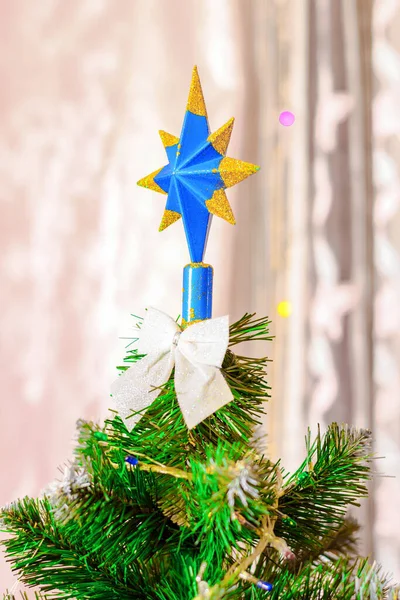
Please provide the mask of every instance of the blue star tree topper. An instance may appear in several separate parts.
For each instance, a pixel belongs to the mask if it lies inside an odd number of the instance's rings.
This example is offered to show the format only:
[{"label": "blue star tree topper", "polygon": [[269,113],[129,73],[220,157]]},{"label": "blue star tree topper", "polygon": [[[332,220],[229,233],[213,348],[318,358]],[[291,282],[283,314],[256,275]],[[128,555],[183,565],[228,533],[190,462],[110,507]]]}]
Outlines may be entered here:
[{"label": "blue star tree topper", "polygon": [[[204,266],[202,262],[206,246],[212,215],[218,216],[235,225],[233,213],[225,193],[225,189],[234,185],[259,170],[258,166],[225,156],[234,123],[233,117],[214,133],[210,133],[207,113],[197,68],[194,66],[186,111],[180,139],[164,131],[159,132],[166,151],[168,164],[140,180],[139,185],[167,195],[166,205],[160,226],[160,232],[182,217],[192,265],[197,267]],[[189,278],[186,284],[203,287],[210,278],[199,272]],[[190,320],[200,320],[196,317],[205,313],[186,306],[186,316]],[[211,316],[211,308],[205,311]],[[203,277],[202,283],[196,280]]]}]

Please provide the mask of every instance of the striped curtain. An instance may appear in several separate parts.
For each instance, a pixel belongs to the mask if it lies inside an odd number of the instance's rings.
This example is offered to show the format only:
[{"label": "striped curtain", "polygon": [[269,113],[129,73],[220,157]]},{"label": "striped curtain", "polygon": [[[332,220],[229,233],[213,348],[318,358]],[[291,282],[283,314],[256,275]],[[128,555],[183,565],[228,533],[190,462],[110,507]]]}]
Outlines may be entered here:
[{"label": "striped curtain", "polygon": [[[245,21],[248,61],[247,114],[256,115],[257,125],[242,142],[244,148],[257,148],[264,173],[249,183],[252,208],[243,207],[251,230],[246,257],[240,262],[246,231],[238,232],[236,265],[242,264],[240,275],[233,280],[232,297],[234,310],[241,313],[245,306],[271,314],[276,338],[272,347],[272,395],[266,423],[272,455],[283,457],[283,464],[293,468],[303,452],[304,434],[309,424],[314,432],[317,422],[324,428],[332,421],[344,422],[373,431],[375,453],[386,458],[376,463],[376,471],[395,478],[376,477],[370,487],[370,497],[356,514],[363,526],[359,550],[380,560],[388,571],[400,576],[400,519],[398,510],[400,463],[400,318],[399,219],[400,43],[400,4],[397,0],[374,2],[367,0],[277,0],[269,2],[251,2],[252,11]],[[285,108],[297,115],[294,127],[283,129],[276,118]],[[291,303],[292,315],[284,320],[276,311],[283,300]],[[244,277],[249,286],[240,285]]]}]

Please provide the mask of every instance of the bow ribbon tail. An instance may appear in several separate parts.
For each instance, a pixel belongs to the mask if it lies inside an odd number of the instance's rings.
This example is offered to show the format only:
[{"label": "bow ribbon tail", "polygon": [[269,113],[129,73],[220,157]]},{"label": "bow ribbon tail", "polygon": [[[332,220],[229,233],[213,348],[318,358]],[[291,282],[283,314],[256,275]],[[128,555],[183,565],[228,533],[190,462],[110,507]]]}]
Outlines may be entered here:
[{"label": "bow ribbon tail", "polygon": [[131,431],[143,415],[143,411],[149,407],[152,403],[160,394],[160,390],[156,389],[167,381],[171,374],[173,367],[172,352],[161,353],[151,353],[135,363],[120,376],[111,386],[111,392],[113,397],[119,414],[125,423],[128,430]]},{"label": "bow ribbon tail", "polygon": [[233,400],[233,395],[220,369],[215,366],[202,364],[201,367],[188,360],[181,352],[177,351],[175,358],[175,388],[177,393],[177,397],[185,422],[189,430],[193,428],[222,407]]}]

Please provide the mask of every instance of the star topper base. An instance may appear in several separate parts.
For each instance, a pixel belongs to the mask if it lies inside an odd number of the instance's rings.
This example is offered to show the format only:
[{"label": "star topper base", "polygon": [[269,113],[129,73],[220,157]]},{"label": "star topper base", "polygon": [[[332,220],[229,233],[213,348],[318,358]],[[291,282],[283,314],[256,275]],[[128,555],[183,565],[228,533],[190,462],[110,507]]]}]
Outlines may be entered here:
[{"label": "star topper base", "polygon": [[184,267],[183,276],[182,322],[182,327],[203,320],[212,318],[212,302],[213,280],[213,268],[209,265],[202,263],[190,263]]}]

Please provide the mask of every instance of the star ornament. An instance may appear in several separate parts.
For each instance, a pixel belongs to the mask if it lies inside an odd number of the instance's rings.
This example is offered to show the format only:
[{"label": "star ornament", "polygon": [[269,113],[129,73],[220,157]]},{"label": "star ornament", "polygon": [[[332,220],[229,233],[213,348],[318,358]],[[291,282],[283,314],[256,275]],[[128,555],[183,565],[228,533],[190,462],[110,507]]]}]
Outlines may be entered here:
[{"label": "star ornament", "polygon": [[224,190],[238,183],[259,170],[258,166],[225,156],[234,122],[233,118],[212,134],[210,131],[205,104],[197,68],[194,66],[186,111],[180,138],[160,130],[160,136],[168,157],[168,164],[140,180],[137,185],[168,195],[166,205],[159,230],[162,231],[182,217],[192,263],[202,263],[211,220],[213,214],[235,225],[234,215]]}]

